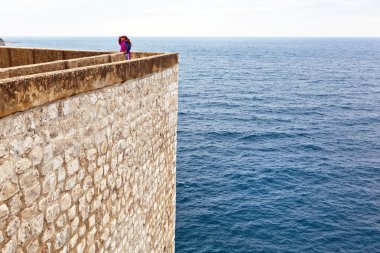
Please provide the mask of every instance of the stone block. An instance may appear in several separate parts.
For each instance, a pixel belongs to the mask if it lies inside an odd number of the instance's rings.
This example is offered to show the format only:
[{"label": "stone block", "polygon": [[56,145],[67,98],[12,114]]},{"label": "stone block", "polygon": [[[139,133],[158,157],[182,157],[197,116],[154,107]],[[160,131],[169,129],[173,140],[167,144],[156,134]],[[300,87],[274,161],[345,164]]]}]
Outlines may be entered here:
[{"label": "stone block", "polygon": [[42,186],[42,190],[43,194],[44,194],[55,191],[56,190],[57,182],[55,174],[53,172],[53,174],[46,176],[45,180],[43,182]]},{"label": "stone block", "polygon": [[81,185],[79,184],[78,184],[72,189],[71,193],[72,199],[73,201],[77,201],[79,198],[83,196],[83,190]]},{"label": "stone block", "polygon": [[54,237],[55,231],[54,224],[49,224],[44,231],[41,240],[42,238],[42,242],[45,242],[49,240]]},{"label": "stone block", "polygon": [[15,165],[13,161],[6,161],[0,165],[0,185],[5,182],[5,181],[9,179],[13,179],[16,173],[15,172]]},{"label": "stone block", "polygon": [[80,221],[78,217],[75,217],[71,224],[71,229],[72,233],[75,233],[77,231],[79,224]]},{"label": "stone block", "polygon": [[0,222],[6,220],[8,218],[9,214],[9,210],[7,206],[8,205],[3,204],[1,205],[0,206]]},{"label": "stone block", "polygon": [[58,216],[60,211],[59,205],[60,204],[56,203],[48,207],[47,206],[46,215],[46,219],[47,223],[51,223],[55,221],[55,220]]},{"label": "stone block", "polygon": [[38,170],[34,169],[27,172],[26,172],[20,176],[19,184],[22,189],[30,188],[37,184],[39,184],[39,174]]},{"label": "stone block", "polygon": [[60,232],[55,234],[54,239],[54,247],[56,250],[62,247],[63,247],[66,242],[68,238],[68,231],[69,230],[65,229]]},{"label": "stone block", "polygon": [[63,228],[66,224],[67,223],[67,219],[66,214],[64,214],[59,217],[58,218],[56,222],[56,226],[59,228]]},{"label": "stone block", "polygon": [[8,236],[12,236],[17,230],[20,225],[20,219],[18,217],[14,217],[8,224],[6,231],[6,233]]},{"label": "stone block", "polygon": [[85,249],[86,244],[86,240],[84,238],[77,246],[77,253],[83,253]]},{"label": "stone block", "polygon": [[32,161],[33,166],[36,166],[41,164],[43,158],[44,152],[42,147],[35,147],[30,153],[28,158]]},{"label": "stone block", "polygon": [[98,181],[102,180],[103,174],[103,167],[101,167],[97,169],[94,174],[94,181],[93,179],[94,183],[100,182]]},{"label": "stone block", "polygon": [[76,214],[76,209],[77,211],[76,205],[73,205],[68,211],[68,216],[69,220],[71,220],[75,218]]},{"label": "stone block", "polygon": [[9,152],[9,150],[8,143],[6,142],[0,142],[0,158],[7,157]]},{"label": "stone block", "polygon": [[74,174],[74,173],[78,171],[79,167],[79,160],[77,159],[75,159],[71,161],[67,164],[67,172],[68,176],[70,176]]},{"label": "stone block", "polygon": [[28,221],[32,219],[37,216],[38,212],[38,210],[37,205],[33,205],[33,206],[25,208],[23,210],[21,213],[22,222],[23,221]]},{"label": "stone block", "polygon": [[26,221],[28,222],[22,222],[19,229],[18,228],[17,240],[18,238],[18,243],[22,245],[24,244],[30,239],[31,235],[31,226],[30,222]]},{"label": "stone block", "polygon": [[87,157],[88,161],[95,161],[97,153],[97,150],[95,149],[92,149],[88,150],[86,154],[87,154]]},{"label": "stone block", "polygon": [[2,250],[2,253],[12,253],[16,252],[17,248],[17,239],[14,237],[12,237],[5,245]]},{"label": "stone block", "polygon": [[32,163],[29,159],[25,158],[23,158],[19,160],[16,163],[16,173],[19,174],[26,172],[27,170],[31,168],[32,164]]},{"label": "stone block", "polygon": [[19,187],[18,183],[15,183],[8,180],[0,184],[0,202],[4,201],[12,197],[18,192],[19,192]]},{"label": "stone block", "polygon": [[39,246],[39,244],[38,240],[35,240],[29,244],[26,248],[28,250],[25,252],[30,253],[34,253],[38,252]]},{"label": "stone block", "polygon": [[77,176],[75,175],[73,176],[72,176],[66,179],[65,188],[66,191],[68,191],[72,189],[76,186],[77,182]]},{"label": "stone block", "polygon": [[0,231],[0,244],[4,241],[5,237],[4,239],[4,235],[2,231]]},{"label": "stone block", "polygon": [[31,226],[32,224],[31,231],[32,235],[36,236],[40,235],[43,231],[44,227],[44,215],[42,213],[37,216],[31,221]]},{"label": "stone block", "polygon": [[64,211],[70,208],[71,206],[71,195],[67,192],[63,194],[60,200],[61,210],[62,211]]},{"label": "stone block", "polygon": [[40,197],[41,187],[39,183],[37,183],[37,184],[29,188],[25,188],[23,191],[23,193],[25,201],[26,206],[30,206],[34,204],[36,200]]}]

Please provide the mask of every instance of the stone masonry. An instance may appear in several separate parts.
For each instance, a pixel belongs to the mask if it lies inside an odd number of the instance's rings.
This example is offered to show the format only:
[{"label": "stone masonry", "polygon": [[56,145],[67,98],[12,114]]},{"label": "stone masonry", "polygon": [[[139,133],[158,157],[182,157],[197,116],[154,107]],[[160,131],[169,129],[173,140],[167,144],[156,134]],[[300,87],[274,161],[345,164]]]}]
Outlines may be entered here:
[{"label": "stone masonry", "polygon": [[34,253],[41,252],[174,252],[176,180],[176,137],[178,102],[178,65],[130,80],[60,99],[0,118],[0,251],[5,253],[18,252]]}]

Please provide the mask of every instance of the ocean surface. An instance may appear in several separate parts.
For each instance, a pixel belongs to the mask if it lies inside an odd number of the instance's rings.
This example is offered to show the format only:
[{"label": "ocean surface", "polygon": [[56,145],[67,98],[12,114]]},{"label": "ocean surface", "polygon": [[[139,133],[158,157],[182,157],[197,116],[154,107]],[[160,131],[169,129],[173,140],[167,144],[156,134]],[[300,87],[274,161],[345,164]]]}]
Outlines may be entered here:
[{"label": "ocean surface", "polygon": [[[163,51],[180,52],[179,114],[177,164],[177,199],[176,252],[364,252],[373,253],[380,252],[380,39],[276,38],[132,38],[134,45],[133,49],[139,51]],[[21,42],[18,46],[107,50],[118,50],[117,38],[6,38]]]}]

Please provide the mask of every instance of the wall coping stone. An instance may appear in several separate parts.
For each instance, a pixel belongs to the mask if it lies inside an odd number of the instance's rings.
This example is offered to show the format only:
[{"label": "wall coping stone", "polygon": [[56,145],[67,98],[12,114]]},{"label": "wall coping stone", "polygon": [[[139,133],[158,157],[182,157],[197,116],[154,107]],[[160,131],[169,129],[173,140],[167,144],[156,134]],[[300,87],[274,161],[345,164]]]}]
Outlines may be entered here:
[{"label": "wall coping stone", "polygon": [[63,70],[54,71],[25,76],[4,79],[0,80],[0,118],[14,113],[19,112],[57,100],[76,95],[82,93],[125,82],[125,81],[138,78],[170,68],[178,64],[178,53],[166,53],[127,61],[108,63]]}]

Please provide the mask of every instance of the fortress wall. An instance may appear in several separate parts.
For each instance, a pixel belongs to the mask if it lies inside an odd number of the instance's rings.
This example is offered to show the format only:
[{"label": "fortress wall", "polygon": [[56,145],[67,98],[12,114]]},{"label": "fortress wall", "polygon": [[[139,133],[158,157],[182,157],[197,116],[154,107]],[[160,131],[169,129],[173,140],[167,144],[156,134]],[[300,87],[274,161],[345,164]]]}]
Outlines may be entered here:
[{"label": "fortress wall", "polygon": [[[0,49],[0,68],[7,68],[35,64],[57,61],[74,59],[88,57],[96,56],[106,54],[112,54],[116,52],[104,51],[89,51],[67,50],[46,49],[28,48],[2,47]],[[163,53],[137,52],[132,52],[132,59],[134,59],[152,56],[158,55]]]},{"label": "fortress wall", "polygon": [[[0,68],[0,79],[10,78],[35,74],[56,71],[76,68],[102,64],[114,62],[124,61],[125,57],[124,53],[111,53],[109,54],[104,54],[96,56],[91,56],[83,58],[78,58],[67,60],[62,60],[40,63],[33,64],[29,65],[22,65],[14,67],[4,68]],[[148,57],[153,56],[162,55],[163,53],[132,52],[132,59],[136,59]]]},{"label": "fortress wall", "polygon": [[112,54],[102,55],[89,57],[66,60],[49,62],[45,63],[18,66],[14,67],[0,69],[0,79],[10,78],[48,72],[63,70],[96,65],[103,64],[120,61],[124,61],[125,57],[123,53],[114,53]]},{"label": "fortress wall", "polygon": [[26,252],[174,252],[175,213],[176,135],[178,100],[178,57],[175,53],[126,62],[119,62],[40,74],[19,78],[0,80],[0,100],[7,102],[1,104],[0,127],[0,251],[5,252],[15,252],[20,249]]},{"label": "fortress wall", "polygon": [[0,80],[0,101],[8,101],[5,103],[0,103],[0,117],[21,111],[59,99],[101,88],[128,80],[138,78],[148,74],[158,72],[178,64],[178,54],[163,54],[159,55],[127,61],[104,64],[79,68],[42,73],[23,77],[19,77],[4,79]]},{"label": "fortress wall", "polygon": [[87,51],[67,50],[45,49],[27,48],[5,47],[0,47],[0,68],[5,68],[26,65],[35,64],[54,61],[88,57],[104,54],[109,54],[112,52],[104,51]]}]

